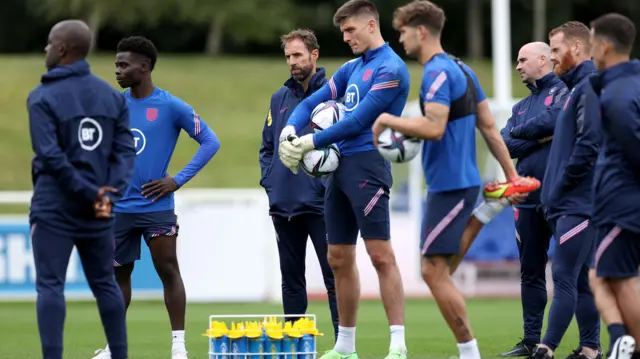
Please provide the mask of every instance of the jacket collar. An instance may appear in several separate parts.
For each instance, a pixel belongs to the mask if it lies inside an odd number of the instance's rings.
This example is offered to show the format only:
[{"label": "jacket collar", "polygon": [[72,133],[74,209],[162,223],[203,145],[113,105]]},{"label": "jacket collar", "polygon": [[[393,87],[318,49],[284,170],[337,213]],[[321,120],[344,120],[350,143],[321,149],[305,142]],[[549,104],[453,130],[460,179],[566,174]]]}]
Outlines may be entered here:
[{"label": "jacket collar", "polygon": [[363,62],[367,62],[373,60],[388,49],[390,49],[388,41],[387,43],[386,41],[383,45],[377,48],[368,50],[368,51],[362,53],[361,56]]},{"label": "jacket collar", "polygon": [[326,81],[326,72],[324,68],[320,67],[316,69],[316,73],[311,77],[307,91],[305,92],[302,86],[292,77],[291,77],[283,84],[296,94],[300,99],[307,96],[323,86]]},{"label": "jacket collar", "polygon": [[601,90],[610,83],[620,78],[621,77],[636,76],[640,74],[640,60],[635,59],[630,61],[629,61],[618,64],[611,67],[607,68],[597,75],[592,77],[590,81],[597,94],[601,93]]},{"label": "jacket collar", "polygon": [[591,74],[596,73],[595,65],[592,60],[588,60],[581,63],[573,69],[566,74],[561,77],[561,79],[570,89],[576,86],[582,79]]},{"label": "jacket collar", "polygon": [[80,60],[71,64],[58,66],[51,69],[41,77],[41,83],[51,82],[59,80],[70,77],[79,76],[84,76],[90,74],[90,67],[89,63],[85,60]]},{"label": "jacket collar", "polygon": [[535,85],[531,84],[526,85],[529,90],[534,94],[538,93],[544,89],[553,85],[555,82],[557,78],[553,72],[550,72],[539,79],[535,80]]}]

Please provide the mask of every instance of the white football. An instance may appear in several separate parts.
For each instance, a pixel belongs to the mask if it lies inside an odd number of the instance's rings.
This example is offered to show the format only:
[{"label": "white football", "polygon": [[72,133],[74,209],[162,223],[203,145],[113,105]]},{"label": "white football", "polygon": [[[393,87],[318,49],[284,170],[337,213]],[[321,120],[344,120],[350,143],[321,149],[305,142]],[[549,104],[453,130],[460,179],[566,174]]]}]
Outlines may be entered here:
[{"label": "white football", "polygon": [[380,134],[378,141],[378,149],[382,156],[389,161],[398,163],[407,162],[413,159],[421,150],[423,141],[417,138],[407,136],[397,131],[387,128]]},{"label": "white football", "polygon": [[331,126],[341,120],[344,115],[346,107],[341,103],[334,101],[330,100],[322,103],[317,106],[312,112],[310,117],[311,121],[311,125],[315,133],[323,130]]},{"label": "white football", "polygon": [[305,173],[312,177],[323,177],[335,171],[338,167],[341,155],[337,146],[333,144],[326,147],[315,149],[305,154],[300,164],[300,166]]}]

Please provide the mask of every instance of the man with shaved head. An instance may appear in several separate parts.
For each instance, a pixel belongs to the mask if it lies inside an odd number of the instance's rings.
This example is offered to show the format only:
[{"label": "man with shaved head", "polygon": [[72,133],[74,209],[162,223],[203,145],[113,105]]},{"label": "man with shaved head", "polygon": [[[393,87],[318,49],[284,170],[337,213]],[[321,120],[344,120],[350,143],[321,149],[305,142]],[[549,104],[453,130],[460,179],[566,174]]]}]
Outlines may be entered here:
[{"label": "man with shaved head", "polygon": [[129,127],[129,111],[124,97],[107,83],[91,74],[89,64],[85,59],[89,51],[92,35],[86,23],[76,20],[68,20],[56,24],[51,30],[45,50],[47,73],[42,76],[40,85],[30,93],[27,101],[32,147],[35,153],[32,165],[33,194],[30,209],[31,234],[36,274],[38,324],[44,359],[62,359],[65,312],[64,287],[68,264],[73,248],[77,247],[88,283],[96,299],[113,359],[127,359],[127,341],[124,300],[115,280],[112,263],[114,254],[112,206],[122,195],[127,186],[132,173],[135,156],[134,142]]},{"label": "man with shaved head", "polygon": [[[536,139],[516,139],[511,136],[512,129],[527,122],[543,120],[554,123],[562,107],[568,89],[561,80],[554,75],[549,44],[541,42],[533,42],[525,45],[519,51],[516,68],[522,81],[532,93],[513,106],[512,113],[501,133],[512,157],[518,160],[517,169],[520,176],[532,176],[543,181],[551,143],[551,137]],[[516,228],[516,236],[521,266],[521,291],[524,331],[523,339],[507,352],[501,355],[505,357],[530,355],[540,339],[543,320],[547,299],[545,272],[548,252],[552,230],[544,216],[540,200],[540,189],[529,194],[528,198],[516,206],[514,213]]]},{"label": "man with shaved head", "polygon": [[533,118],[515,126],[511,131],[511,136],[520,140],[539,140],[553,136],[540,196],[546,219],[551,222],[555,248],[552,270],[554,289],[553,300],[549,311],[547,331],[529,358],[548,359],[554,358],[554,354],[575,314],[580,332],[580,347],[569,357],[573,359],[600,358],[600,321],[589,284],[589,268],[593,266],[595,249],[595,230],[590,221],[594,205],[593,190],[592,186],[595,172],[595,164],[600,148],[600,110],[598,98],[588,82],[597,71],[590,57],[590,32],[588,27],[580,22],[570,21],[551,31],[549,37],[554,73],[571,89],[567,99],[562,101],[562,108],[556,118],[541,117]]}]

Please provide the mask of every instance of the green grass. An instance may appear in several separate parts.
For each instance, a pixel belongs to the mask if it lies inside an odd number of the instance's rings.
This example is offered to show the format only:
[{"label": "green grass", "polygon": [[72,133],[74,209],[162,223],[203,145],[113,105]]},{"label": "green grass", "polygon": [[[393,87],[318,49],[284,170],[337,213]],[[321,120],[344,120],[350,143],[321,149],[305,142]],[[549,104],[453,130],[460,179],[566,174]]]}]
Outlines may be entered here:
[{"label": "green grass", "polygon": [[[522,334],[521,306],[519,300],[472,300],[468,302],[470,320],[484,358],[492,358],[509,349]],[[449,358],[458,354],[454,339],[439,313],[437,306],[430,300],[412,300],[406,302],[406,337],[410,358]],[[170,351],[170,329],[164,305],[160,302],[142,302],[134,300],[128,315],[128,331],[130,358],[167,358]],[[40,346],[36,320],[35,303],[0,303],[0,314],[3,324],[0,328],[0,337],[3,343],[0,347],[0,358],[36,359],[40,357]],[[88,359],[96,348],[103,347],[105,340],[95,304],[87,302],[73,302],[68,304],[65,332],[65,359]],[[200,335],[206,330],[209,314],[267,314],[280,312],[280,306],[269,304],[213,304],[190,304],[187,311],[187,346],[192,359],[207,358],[208,340]],[[360,359],[378,359],[386,355],[389,341],[389,331],[381,302],[362,302],[360,309],[357,330],[357,346]],[[311,302],[309,312],[318,315],[319,329],[326,335],[319,339],[318,351],[322,352],[332,346],[333,337],[327,305],[320,302]],[[578,345],[578,332],[574,321],[556,353],[556,358],[563,358]],[[602,346],[606,347],[604,334]]]},{"label": "green grass", "polygon": [[[154,83],[190,103],[217,133],[222,143],[221,151],[206,168],[187,185],[194,187],[256,187],[259,181],[258,150],[261,140],[261,132],[267,111],[270,95],[277,90],[288,77],[288,69],[283,59],[265,59],[233,58],[213,59],[189,56],[162,56],[154,73]],[[6,170],[0,178],[0,190],[31,190],[30,163],[32,156],[28,128],[28,121],[25,104],[28,93],[38,83],[40,75],[44,72],[44,56],[8,56],[0,56],[0,66],[3,70],[3,75],[0,79],[0,129],[4,139],[0,142],[0,165]],[[175,173],[189,162],[198,145],[183,133],[170,166],[171,173]],[[115,85],[113,59],[112,55],[99,55],[90,59],[94,72]],[[491,64],[487,62],[470,62],[488,95],[493,93]],[[422,69],[416,62],[409,61],[412,84],[410,100],[417,99]],[[347,59],[321,59],[318,65],[326,67],[330,75]],[[513,85],[516,97],[525,95],[526,89],[520,83],[514,72]]]}]

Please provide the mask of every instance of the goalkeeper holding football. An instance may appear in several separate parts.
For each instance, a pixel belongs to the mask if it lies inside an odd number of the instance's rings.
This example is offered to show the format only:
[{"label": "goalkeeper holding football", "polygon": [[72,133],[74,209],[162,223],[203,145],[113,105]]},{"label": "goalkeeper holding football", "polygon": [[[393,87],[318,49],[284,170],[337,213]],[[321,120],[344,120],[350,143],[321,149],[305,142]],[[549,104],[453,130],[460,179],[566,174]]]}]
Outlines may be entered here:
[{"label": "goalkeeper holding football", "polygon": [[[342,156],[341,165],[328,179],[325,200],[325,217],[329,247],[328,252],[329,262],[335,275],[339,317],[339,331],[335,347],[321,358],[326,359],[356,359],[355,330],[358,304],[360,293],[358,273],[355,262],[357,237],[360,232],[379,277],[381,294],[390,326],[391,338],[388,359],[406,358],[406,347],[404,337],[404,293],[401,277],[390,242],[389,195],[392,179],[390,164],[382,158],[373,143],[371,127],[377,116],[384,112],[400,115],[406,103],[409,91],[409,74],[404,62],[385,42],[380,33],[378,11],[370,0],[349,0],[334,15],[334,23],[343,32],[344,40],[359,57],[344,64],[324,86],[297,106],[281,134],[279,150],[280,160],[295,173],[301,159],[306,152],[335,143],[339,146]],[[294,135],[307,124],[312,109],[324,101],[337,99],[344,96],[346,111],[340,122],[318,133],[298,138]]]}]

